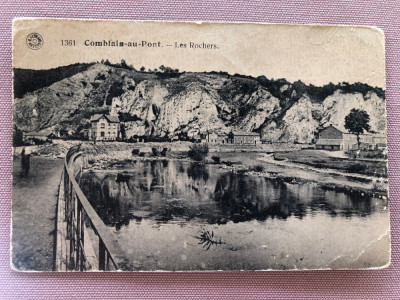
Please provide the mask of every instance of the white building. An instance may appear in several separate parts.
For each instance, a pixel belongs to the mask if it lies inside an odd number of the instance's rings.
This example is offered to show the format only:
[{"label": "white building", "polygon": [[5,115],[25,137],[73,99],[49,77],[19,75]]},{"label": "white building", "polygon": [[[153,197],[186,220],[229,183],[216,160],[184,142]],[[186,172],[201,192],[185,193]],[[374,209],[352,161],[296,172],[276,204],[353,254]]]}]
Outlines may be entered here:
[{"label": "white building", "polygon": [[89,140],[115,140],[119,137],[120,129],[120,122],[118,117],[104,114],[96,114],[91,117],[90,122],[89,136]]}]

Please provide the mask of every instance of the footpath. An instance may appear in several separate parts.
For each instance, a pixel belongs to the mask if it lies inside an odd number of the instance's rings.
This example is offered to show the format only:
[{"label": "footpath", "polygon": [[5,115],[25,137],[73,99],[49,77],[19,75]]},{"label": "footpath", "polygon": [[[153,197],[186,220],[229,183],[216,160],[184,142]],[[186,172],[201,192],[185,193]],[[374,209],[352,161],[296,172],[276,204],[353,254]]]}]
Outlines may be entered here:
[{"label": "footpath", "polygon": [[13,162],[12,213],[12,264],[15,269],[21,270],[52,271],[54,266],[54,252],[56,229],[56,215],[58,190],[63,167],[64,160],[51,158],[31,156],[30,172],[27,178],[20,177],[21,163],[21,157],[15,157]]}]

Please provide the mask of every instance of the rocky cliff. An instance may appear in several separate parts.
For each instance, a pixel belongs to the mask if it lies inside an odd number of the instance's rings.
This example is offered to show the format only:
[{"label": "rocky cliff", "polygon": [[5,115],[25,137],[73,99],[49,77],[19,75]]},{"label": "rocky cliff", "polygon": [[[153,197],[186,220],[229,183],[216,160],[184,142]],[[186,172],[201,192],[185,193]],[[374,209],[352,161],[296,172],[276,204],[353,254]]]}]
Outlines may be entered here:
[{"label": "rocky cliff", "polygon": [[[353,107],[365,110],[370,116],[371,131],[386,132],[384,91],[364,84],[330,84],[323,87],[308,86],[299,81],[291,83],[283,79],[277,80],[269,80],[262,76],[257,78],[237,74],[231,75],[222,72],[200,73],[172,73],[138,72],[132,69],[95,63],[83,71],[49,85],[24,94],[21,98],[14,98],[14,124],[20,130],[27,132],[49,129],[56,131],[68,129],[77,132],[88,125],[88,120],[92,114],[113,111],[119,115],[125,126],[126,136],[180,137],[209,132],[227,133],[232,130],[253,131],[260,132],[265,141],[311,142],[317,128],[331,124],[344,131],[344,119]],[[16,86],[21,86],[20,78],[15,75]]]}]

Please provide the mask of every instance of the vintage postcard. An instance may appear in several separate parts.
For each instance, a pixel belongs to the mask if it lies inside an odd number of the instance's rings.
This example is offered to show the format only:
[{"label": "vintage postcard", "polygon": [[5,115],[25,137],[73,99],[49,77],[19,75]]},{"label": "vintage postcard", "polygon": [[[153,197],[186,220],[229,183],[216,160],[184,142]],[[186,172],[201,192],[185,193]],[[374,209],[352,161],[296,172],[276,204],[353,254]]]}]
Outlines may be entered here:
[{"label": "vintage postcard", "polygon": [[13,21],[13,173],[11,267],[20,271],[172,271],[348,269],[371,269],[387,267],[390,262],[390,240],[386,124],[384,34],[373,27],[221,23],[154,22],[56,19],[24,19]]}]

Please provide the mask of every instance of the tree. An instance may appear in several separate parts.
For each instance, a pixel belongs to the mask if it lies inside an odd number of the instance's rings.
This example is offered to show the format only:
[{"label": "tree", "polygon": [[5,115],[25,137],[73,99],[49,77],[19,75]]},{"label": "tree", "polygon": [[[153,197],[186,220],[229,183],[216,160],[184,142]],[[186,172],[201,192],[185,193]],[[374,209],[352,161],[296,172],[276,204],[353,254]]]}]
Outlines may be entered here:
[{"label": "tree", "polygon": [[234,135],[232,131],[230,133],[229,131],[228,138],[229,142],[233,144],[234,142]]},{"label": "tree", "polygon": [[360,140],[359,135],[364,133],[364,130],[369,132],[370,128],[369,122],[370,120],[368,113],[363,110],[356,109],[352,109],[349,114],[345,117],[345,123],[344,127],[351,133],[356,135],[357,137],[357,141],[358,149],[360,149]]},{"label": "tree", "polygon": [[126,140],[126,132],[125,125],[121,123],[120,126],[120,132],[119,132],[121,140]]},{"label": "tree", "polygon": [[140,69],[141,72],[145,72],[146,69],[143,65]]},{"label": "tree", "polygon": [[188,152],[188,156],[192,159],[196,161],[201,162],[207,157],[209,150],[209,146],[206,144],[194,144],[189,147],[190,149]]},{"label": "tree", "polygon": [[123,59],[121,59],[121,63],[120,64],[122,68],[128,68],[128,66],[125,60]]}]

